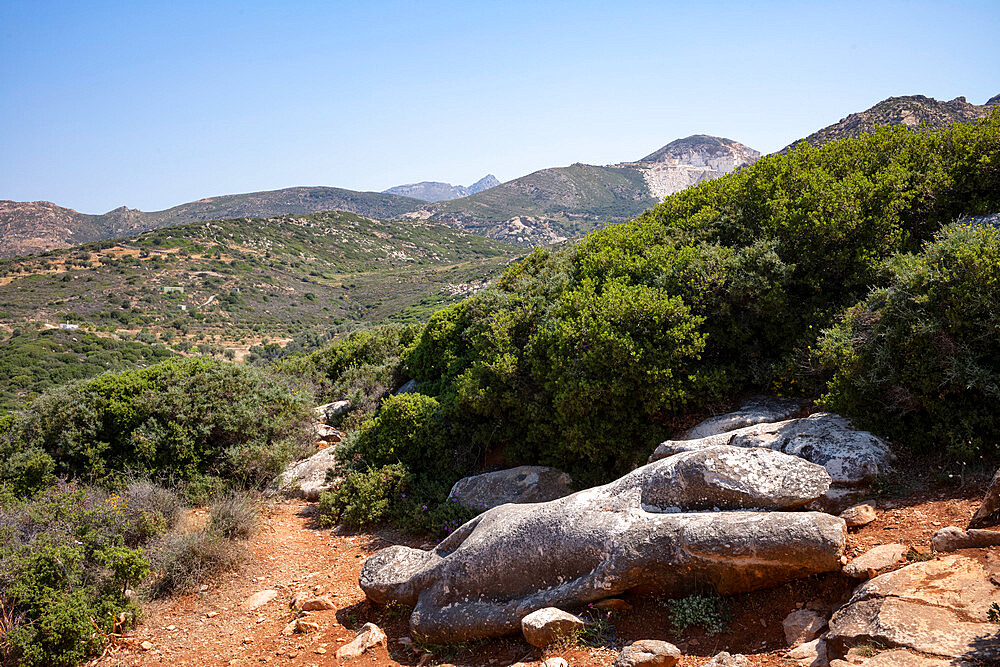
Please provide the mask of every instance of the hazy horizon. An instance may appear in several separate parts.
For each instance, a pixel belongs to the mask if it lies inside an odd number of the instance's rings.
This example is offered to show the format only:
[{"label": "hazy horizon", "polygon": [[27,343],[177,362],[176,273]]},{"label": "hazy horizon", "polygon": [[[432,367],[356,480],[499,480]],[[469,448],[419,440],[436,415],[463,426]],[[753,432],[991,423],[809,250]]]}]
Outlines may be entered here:
[{"label": "hazy horizon", "polygon": [[426,180],[467,186],[491,172],[503,182],[543,168],[579,163],[605,164],[636,160],[676,138],[700,133],[727,137],[767,153],[890,96],[921,94],[947,101],[961,95],[978,105],[1000,92],[999,5],[984,3],[836,3],[803,8],[796,3],[723,3],[700,7],[642,2],[506,3],[501,6],[448,3],[194,3],[4,3],[0,10],[0,199],[46,200],[87,213],[102,213],[122,205],[153,211],[209,196],[319,184],[368,192]]}]

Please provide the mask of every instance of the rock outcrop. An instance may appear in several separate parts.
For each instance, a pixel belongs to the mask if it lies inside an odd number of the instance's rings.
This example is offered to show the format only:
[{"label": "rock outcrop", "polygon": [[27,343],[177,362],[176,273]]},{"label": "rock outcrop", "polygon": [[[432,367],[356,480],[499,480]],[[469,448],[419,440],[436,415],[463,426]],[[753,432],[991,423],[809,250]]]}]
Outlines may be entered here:
[{"label": "rock outcrop", "polygon": [[334,423],[349,412],[352,406],[350,400],[341,400],[318,406],[314,408],[314,412],[321,421],[329,424]]},{"label": "rock outcrop", "polygon": [[759,396],[745,400],[737,411],[711,417],[688,430],[683,436],[682,440],[694,440],[729,432],[746,427],[764,423],[771,423],[790,419],[800,408],[800,402],[785,398],[768,396]]},{"label": "rock outcrop", "polygon": [[998,469],[984,495],[983,501],[980,507],[970,521],[968,525],[969,528],[979,528],[986,525],[994,524],[1000,522],[1000,471]]},{"label": "rock outcrop", "polygon": [[[397,545],[374,554],[363,566],[359,582],[368,597],[379,604],[394,601],[416,606],[410,618],[411,629],[433,641],[461,641],[516,632],[524,615],[546,607],[568,608],[635,590],[679,597],[708,585],[723,595],[765,588],[805,576],[839,569],[847,531],[841,518],[817,512],[757,511],[690,512],[689,507],[770,508],[780,510],[799,506],[823,493],[830,480],[820,466],[773,451],[721,447],[658,461],[642,467],[609,484],[545,503],[500,505],[469,521],[430,552]],[[684,488],[684,481],[699,481]]]},{"label": "rock outcrop", "polygon": [[321,492],[329,488],[327,477],[328,471],[336,466],[335,453],[335,447],[328,447],[307,458],[292,465],[279,475],[273,484],[272,488],[289,496],[300,497],[312,501],[318,500]]},{"label": "rock outcrop", "polygon": [[514,468],[462,478],[455,483],[448,497],[467,507],[477,509],[489,509],[507,503],[526,503],[545,502],[566,496],[572,493],[572,479],[568,474],[551,467],[537,466],[522,466]]},{"label": "rock outcrop", "polygon": [[868,432],[854,429],[846,418],[830,413],[817,413],[807,417],[772,423],[759,424],[694,440],[677,440],[660,443],[650,458],[651,462],[683,451],[692,451],[722,444],[739,447],[771,449],[802,458],[825,467],[836,486],[855,486],[870,481],[875,475],[888,469],[894,457],[885,441]]},{"label": "rock outcrop", "polygon": [[993,582],[1000,573],[994,565],[984,565],[971,558],[953,554],[937,560],[915,563],[872,579],[856,589],[850,601],[833,615],[826,641],[841,655],[854,646],[877,643],[889,648],[906,648],[932,655],[995,664],[1000,660],[1000,635],[997,624],[989,621],[989,606],[1000,601],[1000,588]]}]

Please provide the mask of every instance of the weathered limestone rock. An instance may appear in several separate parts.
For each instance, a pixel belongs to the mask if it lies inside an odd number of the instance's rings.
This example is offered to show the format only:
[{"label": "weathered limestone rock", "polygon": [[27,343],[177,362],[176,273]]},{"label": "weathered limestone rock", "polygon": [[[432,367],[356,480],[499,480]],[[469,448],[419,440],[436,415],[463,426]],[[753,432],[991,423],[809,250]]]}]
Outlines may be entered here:
[{"label": "weathered limestone rock", "polygon": [[854,559],[844,567],[843,571],[846,576],[859,579],[869,579],[869,573],[889,567],[905,560],[909,549],[906,545],[898,544],[887,544],[877,546]]},{"label": "weathered limestone rock", "polygon": [[1000,522],[1000,469],[994,476],[984,496],[983,502],[969,523],[968,528],[976,528]]},{"label": "weathered limestone rock", "polygon": [[996,624],[987,621],[990,604],[1000,602],[1000,589],[991,579],[1000,575],[993,565],[985,566],[973,559],[959,555],[950,555],[937,560],[915,563],[872,579],[856,589],[850,601],[833,615],[826,640],[840,655],[856,645],[877,642],[887,647],[907,648],[932,655],[983,661],[990,665],[1000,658],[1000,639]]},{"label": "weathered limestone rock", "polygon": [[321,492],[329,488],[329,484],[326,480],[328,471],[337,465],[334,457],[335,449],[331,447],[321,450],[312,456],[292,465],[279,475],[273,485],[277,490],[288,495],[300,497],[312,501],[318,500]]},{"label": "weathered limestone rock", "polygon": [[318,597],[312,597],[302,600],[299,604],[298,608],[303,611],[319,611],[336,609],[336,605],[332,602],[328,596],[320,596]]},{"label": "weathered limestone rock", "polygon": [[799,402],[785,398],[765,396],[760,396],[747,399],[737,411],[708,418],[686,432],[682,440],[693,440],[716,435],[763,423],[771,423],[786,420],[793,416],[800,408]]},{"label": "weathered limestone rock", "polygon": [[384,632],[376,625],[372,623],[366,623],[351,642],[341,647],[336,652],[334,657],[338,660],[343,660],[356,657],[361,655],[367,650],[379,644],[387,646],[387,638]]},{"label": "weathered limestone rock", "polygon": [[573,615],[554,607],[547,607],[535,611],[521,618],[521,629],[526,641],[530,644],[539,647],[544,647],[561,640],[570,638],[583,629],[585,624],[582,620]]},{"label": "weathered limestone rock", "polygon": [[684,451],[691,451],[721,444],[751,448],[766,448],[803,458],[826,468],[836,486],[854,486],[870,481],[876,474],[889,468],[893,457],[886,442],[868,432],[855,430],[847,419],[831,413],[817,413],[805,418],[787,420],[782,422],[760,424],[696,440],[666,441],[657,447],[649,461],[653,461]]},{"label": "weathered limestone rock", "polygon": [[682,656],[681,651],[674,645],[664,641],[656,640],[639,640],[624,647],[615,662],[613,667],[674,667],[679,661]]},{"label": "weathered limestone rock", "polygon": [[786,657],[797,662],[804,667],[828,667],[829,663],[828,652],[826,643],[823,638],[816,638],[808,642],[799,645],[791,649],[786,655]]},{"label": "weathered limestone rock", "polygon": [[843,511],[840,515],[845,521],[848,527],[859,527],[869,524],[877,519],[877,513],[875,509],[872,505],[866,503],[852,506]]},{"label": "weathered limestone rock", "polygon": [[347,414],[350,410],[352,406],[350,400],[342,400],[318,406],[313,409],[319,420],[326,423],[330,423]]},{"label": "weathered limestone rock", "polygon": [[952,552],[960,549],[977,548],[1000,545],[1000,531],[973,529],[966,531],[954,526],[939,529],[932,538],[931,543],[932,550],[939,552]]},{"label": "weathered limestone rock", "polygon": [[321,441],[325,441],[329,442],[334,440],[339,441],[340,437],[339,431],[335,428],[321,422],[318,422],[313,425],[313,431],[316,438]]},{"label": "weathered limestone rock", "polygon": [[751,667],[751,663],[747,657],[740,654],[731,654],[724,651],[714,656],[710,662],[706,663],[704,667]]},{"label": "weathered limestone rock", "polygon": [[411,379],[401,386],[395,393],[397,395],[409,393],[417,392],[419,387],[419,383],[415,380]]},{"label": "weathered limestone rock", "polygon": [[263,590],[256,593],[246,600],[243,605],[243,608],[247,610],[254,610],[265,605],[277,597],[279,593],[277,590]]},{"label": "weathered limestone rock", "polygon": [[554,468],[539,466],[521,466],[519,467],[462,478],[455,483],[450,492],[449,497],[456,498],[459,503],[468,507],[478,509],[489,509],[507,503],[525,503],[544,502],[566,496],[572,493],[572,480],[569,475]]},{"label": "weathered limestone rock", "polygon": [[842,660],[835,660],[830,663],[830,667],[955,667],[962,667],[966,665],[972,667],[973,663],[955,662],[947,660],[918,655],[902,649],[896,649],[883,652],[863,661],[860,665]]},{"label": "weathered limestone rock", "polygon": [[[722,595],[765,588],[816,573],[839,570],[847,531],[841,518],[816,512],[680,512],[693,506],[788,508],[798,506],[822,492],[829,480],[820,467],[778,453],[725,447],[659,461],[642,467],[609,484],[545,503],[500,505],[469,521],[429,552],[396,545],[372,555],[363,566],[359,582],[368,597],[379,604],[395,600],[415,607],[410,619],[411,629],[433,641],[461,641],[515,632],[524,616],[540,608],[581,605],[637,589],[677,598],[709,585]],[[681,482],[698,478],[684,496]]]},{"label": "weathered limestone rock", "polygon": [[790,613],[783,621],[783,628],[787,646],[793,648],[812,641],[818,637],[827,623],[827,619],[815,611],[807,609],[803,609]]}]

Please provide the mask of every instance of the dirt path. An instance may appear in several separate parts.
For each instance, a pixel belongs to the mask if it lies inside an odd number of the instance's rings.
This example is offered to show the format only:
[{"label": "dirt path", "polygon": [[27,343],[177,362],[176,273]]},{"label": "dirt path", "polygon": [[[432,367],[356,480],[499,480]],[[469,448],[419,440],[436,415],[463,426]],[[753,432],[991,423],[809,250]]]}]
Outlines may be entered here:
[{"label": "dirt path", "polygon": [[[146,620],[133,632],[131,638],[112,647],[107,655],[91,663],[93,667],[148,665],[334,665],[336,649],[352,639],[364,622],[373,621],[390,637],[388,647],[377,647],[349,664],[364,665],[458,664],[504,667],[518,661],[539,663],[543,658],[562,656],[572,665],[591,667],[611,665],[618,652],[607,648],[572,647],[540,651],[517,637],[448,647],[428,647],[434,654],[419,662],[424,653],[407,647],[397,641],[408,635],[406,608],[378,607],[367,603],[356,581],[365,557],[391,543],[421,544],[397,533],[347,534],[316,528],[311,518],[314,506],[303,501],[284,501],[271,504],[262,530],[249,544],[251,559],[241,571],[207,583],[205,591],[148,604]],[[611,614],[603,640],[618,645],[641,638],[660,638],[677,644],[686,655],[680,664],[684,667],[700,666],[721,650],[749,655],[755,667],[787,665],[781,621],[788,613],[804,606],[830,612],[850,595],[852,583],[838,573],[801,580],[778,588],[729,598],[732,620],[730,632],[711,636],[698,629],[678,635],[670,629],[667,609],[654,600],[626,597],[633,609]],[[848,555],[853,556],[875,545],[898,541],[926,552],[930,535],[942,525],[963,525],[977,508],[978,487],[942,494],[929,494],[886,503],[875,522],[849,534]],[[302,591],[330,597],[337,609],[311,613],[309,620],[320,624],[319,632],[284,636],[281,630],[295,617],[288,605],[292,595]],[[276,598],[256,609],[246,609],[246,602],[255,592],[277,590]]]}]

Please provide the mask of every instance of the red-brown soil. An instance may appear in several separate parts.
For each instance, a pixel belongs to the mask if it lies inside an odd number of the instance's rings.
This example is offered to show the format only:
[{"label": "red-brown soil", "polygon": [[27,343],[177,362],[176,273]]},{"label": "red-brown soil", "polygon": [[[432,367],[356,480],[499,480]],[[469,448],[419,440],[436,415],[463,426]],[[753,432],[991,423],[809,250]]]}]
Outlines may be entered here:
[{"label": "red-brown soil", "polygon": [[[241,571],[206,583],[208,590],[147,604],[147,618],[123,641],[116,642],[93,666],[142,665],[333,665],[335,650],[352,639],[362,625],[370,620],[384,629],[389,638],[388,648],[379,646],[349,663],[360,665],[452,664],[502,667],[518,661],[538,663],[544,657],[563,656],[571,665],[592,666],[612,664],[618,652],[614,648],[560,647],[541,651],[515,637],[450,647],[429,647],[431,656],[397,642],[408,635],[406,608],[380,607],[367,602],[356,581],[365,557],[394,542],[420,546],[421,541],[392,531],[352,534],[314,527],[312,504],[300,501],[282,501],[270,505],[262,531],[249,543],[250,561]],[[668,610],[656,600],[626,596],[633,609],[610,614],[614,647],[637,639],[656,638],[673,642],[684,652],[683,667],[701,666],[722,649],[750,656],[753,666],[789,666],[781,622],[789,612],[804,606],[828,612],[846,600],[855,584],[838,573],[805,579],[778,588],[729,598],[732,620],[730,632],[711,636],[699,629],[677,634],[671,631]],[[978,506],[982,484],[953,484],[940,490],[912,493],[901,499],[873,501],[879,509],[877,521],[850,532],[847,551],[849,559],[880,543],[901,542],[920,552],[928,552],[930,536],[942,526],[965,525]],[[304,635],[284,636],[281,631],[294,616],[287,602],[299,590],[329,595],[337,609],[310,614],[321,631]],[[242,608],[251,595],[264,589],[277,589],[279,597],[254,611]],[[149,642],[153,647],[143,651],[142,642]]]}]

